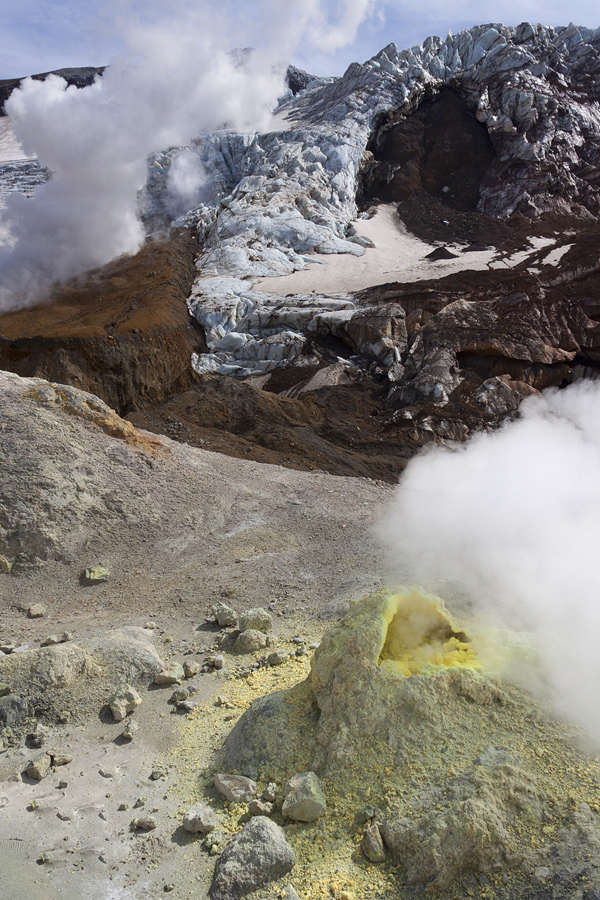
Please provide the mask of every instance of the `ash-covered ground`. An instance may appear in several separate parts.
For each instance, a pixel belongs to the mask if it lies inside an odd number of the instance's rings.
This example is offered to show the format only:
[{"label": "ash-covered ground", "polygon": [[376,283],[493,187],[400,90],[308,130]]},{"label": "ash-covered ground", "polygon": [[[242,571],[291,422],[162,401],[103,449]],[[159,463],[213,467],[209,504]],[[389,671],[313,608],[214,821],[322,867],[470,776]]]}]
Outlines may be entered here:
[{"label": "ash-covered ground", "polygon": [[[464,621],[427,616],[417,644],[391,651],[395,601],[380,592],[395,570],[374,532],[410,459],[426,447],[453,448],[518,418],[522,400],[598,375],[600,32],[585,28],[484,25],[401,52],[393,45],[338,79],[299,78],[263,133],[212,132],[152,155],[138,208],[148,236],[140,251],[55,286],[45,303],[0,314],[1,416],[0,479],[0,738],[0,855],[10,896],[138,900],[142,897],[262,898],[463,897],[592,900],[599,895],[600,792],[597,753],[583,730],[550,712],[545,664],[525,634],[496,635],[496,654],[470,649],[480,625],[454,602]],[[0,194],[34,196],[50,174],[22,152],[7,119],[0,121]],[[289,815],[287,780],[309,770],[319,777],[327,807],[306,823]],[[174,176],[190,160],[203,171],[203,195],[174,214]],[[213,782],[218,772],[251,778],[250,794],[225,801]],[[205,834],[184,828],[185,811],[204,804],[218,824]],[[126,683],[132,706],[122,721],[110,709],[111,697]],[[420,658],[434,647],[441,660],[418,672],[405,654]],[[259,608],[258,627],[242,627],[244,613]],[[2,219],[0,240],[11,242],[10,218]]]}]

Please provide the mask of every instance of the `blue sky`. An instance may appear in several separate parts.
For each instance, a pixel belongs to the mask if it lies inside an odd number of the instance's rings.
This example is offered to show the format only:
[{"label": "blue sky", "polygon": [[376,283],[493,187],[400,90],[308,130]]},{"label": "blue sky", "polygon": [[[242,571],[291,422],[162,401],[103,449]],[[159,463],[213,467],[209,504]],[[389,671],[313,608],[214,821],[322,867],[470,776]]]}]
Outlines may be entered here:
[{"label": "blue sky", "polygon": [[[454,32],[481,22],[503,21],[508,24],[517,24],[524,20],[549,24],[568,24],[569,19],[592,28],[600,25],[600,14],[596,0],[574,0],[568,6],[555,0],[543,3],[538,0],[478,0],[454,0],[453,4],[441,0],[373,0],[374,10],[361,24],[354,40],[333,54],[318,50],[308,42],[298,46],[291,60],[317,74],[340,74],[353,60],[364,61],[392,40],[400,47],[419,43],[430,34],[446,35],[449,28]],[[11,78],[68,66],[103,65],[123,49],[118,26],[114,25],[115,12],[135,6],[139,14],[151,8],[154,0],[30,0],[0,0],[2,28],[0,39],[0,78]],[[229,0],[229,9],[234,18],[256,7],[252,0]],[[323,0],[324,11],[334,20],[340,7],[340,0]],[[342,4],[361,5],[361,0],[341,0]],[[289,6],[287,0],[276,0],[282,10]],[[291,12],[289,27],[294,29],[294,16]],[[112,13],[112,18],[106,14],[107,7]]]}]

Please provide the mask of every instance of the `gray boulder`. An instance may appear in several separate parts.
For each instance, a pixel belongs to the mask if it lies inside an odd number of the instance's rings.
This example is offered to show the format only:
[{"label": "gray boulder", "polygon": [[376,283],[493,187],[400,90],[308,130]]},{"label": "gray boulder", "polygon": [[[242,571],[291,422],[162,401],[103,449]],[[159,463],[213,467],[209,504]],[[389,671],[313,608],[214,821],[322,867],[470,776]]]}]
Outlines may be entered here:
[{"label": "gray boulder", "polygon": [[231,802],[246,802],[254,798],[257,790],[256,783],[249,778],[242,776],[226,774],[217,774],[214,778],[214,786],[219,793]]},{"label": "gray boulder", "polygon": [[273,625],[272,617],[269,612],[262,608],[254,608],[240,614],[238,627],[241,632],[252,630],[259,631],[265,633],[271,630]]},{"label": "gray boulder", "polygon": [[31,761],[24,771],[26,775],[36,780],[41,781],[50,772],[51,764],[51,757],[45,753]]},{"label": "gray boulder", "polygon": [[141,678],[153,678],[164,668],[164,664],[157,652],[149,633],[146,629],[133,626],[128,626],[112,630],[94,638],[85,644],[91,650],[96,660],[105,666],[113,677],[123,681],[133,682]]},{"label": "gray boulder", "polygon": [[292,777],[286,786],[286,795],[282,808],[283,816],[296,821],[311,822],[325,814],[327,809],[326,798],[318,777],[314,772],[310,771]]},{"label": "gray boulder", "polygon": [[238,619],[238,615],[230,606],[220,602],[213,605],[212,609],[216,622],[222,627],[236,626]]},{"label": "gray boulder", "polygon": [[251,653],[266,647],[268,643],[267,635],[261,631],[254,629],[249,629],[239,634],[235,642],[234,648],[237,652],[242,654]]},{"label": "gray boulder", "polygon": [[258,888],[291,871],[296,861],[295,853],[286,840],[282,829],[271,820],[265,817],[260,816],[252,819],[231,842],[218,860],[210,890],[211,900],[236,900],[245,894]]},{"label": "gray boulder", "polygon": [[129,685],[122,685],[110,697],[108,703],[115,721],[122,721],[129,712],[131,712],[143,702],[136,690]]},{"label": "gray boulder", "polygon": [[178,663],[170,663],[165,665],[161,671],[157,673],[154,679],[154,683],[158,685],[164,685],[181,684],[181,683],[185,676],[183,666]]},{"label": "gray boulder", "polygon": [[183,820],[183,828],[189,832],[194,833],[208,834],[218,827],[219,823],[219,819],[213,810],[209,807],[203,804],[199,804],[189,809],[185,814]]}]

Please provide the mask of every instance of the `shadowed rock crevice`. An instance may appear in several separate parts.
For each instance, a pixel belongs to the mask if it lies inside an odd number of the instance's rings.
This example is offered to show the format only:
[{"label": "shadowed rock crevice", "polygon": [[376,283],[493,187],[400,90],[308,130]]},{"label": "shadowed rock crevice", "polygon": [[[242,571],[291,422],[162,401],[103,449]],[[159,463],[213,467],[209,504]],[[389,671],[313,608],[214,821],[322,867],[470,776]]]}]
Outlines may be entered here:
[{"label": "shadowed rock crevice", "polygon": [[368,160],[363,169],[359,195],[363,205],[377,199],[384,202],[401,202],[426,194],[436,198],[444,205],[457,210],[475,210],[478,204],[481,181],[496,155],[486,127],[477,120],[457,91],[451,88],[443,88],[437,95],[426,97],[416,111],[407,116],[400,112],[392,114],[375,132],[367,148]]}]

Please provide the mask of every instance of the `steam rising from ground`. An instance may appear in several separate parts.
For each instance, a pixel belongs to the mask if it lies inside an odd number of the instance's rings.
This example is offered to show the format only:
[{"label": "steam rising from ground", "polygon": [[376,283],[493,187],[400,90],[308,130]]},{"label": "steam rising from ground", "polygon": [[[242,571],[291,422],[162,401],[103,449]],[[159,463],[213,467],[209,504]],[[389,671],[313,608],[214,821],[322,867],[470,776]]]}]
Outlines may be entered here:
[{"label": "steam rising from ground", "polygon": [[[168,21],[162,4],[127,2],[114,3],[113,22],[130,48],[129,58],[114,60],[101,78],[85,89],[68,88],[64,80],[53,75],[43,82],[28,79],[5,105],[24,149],[52,171],[52,178],[29,200],[18,194],[11,195],[0,219],[0,312],[36,303],[54,284],[140,248],[144,235],[138,216],[138,193],[146,181],[146,158],[151,152],[187,144],[197,134],[226,127],[244,132],[264,129],[279,97],[284,93],[284,73],[280,64],[304,36],[322,47],[329,41],[332,49],[353,39],[360,21],[372,7],[372,0],[346,0],[339,5],[339,24],[329,22],[323,15],[320,0],[280,2],[265,0],[252,4],[183,0],[168,5]],[[169,187],[172,209],[180,214],[202,195],[203,176],[184,154],[178,157]],[[254,54],[243,54],[243,60],[227,51],[250,43],[259,49]]]},{"label": "steam rising from ground", "polygon": [[[483,434],[454,450],[437,448],[414,459],[403,474],[394,503],[380,532],[393,553],[394,574],[405,582],[414,582],[447,598],[466,597],[482,612],[509,627],[534,631],[547,663],[557,709],[585,723],[596,740],[600,741],[600,708],[596,699],[600,676],[600,582],[598,575],[600,539],[600,384],[585,381],[561,391],[553,390],[523,402],[521,419],[492,434]],[[555,641],[548,637],[548,630],[558,635]]]}]

